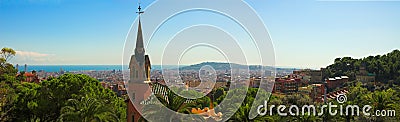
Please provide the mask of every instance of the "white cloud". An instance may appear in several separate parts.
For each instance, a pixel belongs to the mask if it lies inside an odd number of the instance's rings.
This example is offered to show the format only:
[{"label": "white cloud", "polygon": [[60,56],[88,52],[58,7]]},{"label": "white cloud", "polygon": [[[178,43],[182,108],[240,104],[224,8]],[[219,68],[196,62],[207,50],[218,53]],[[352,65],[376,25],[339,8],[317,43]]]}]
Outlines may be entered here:
[{"label": "white cloud", "polygon": [[51,54],[46,54],[35,52],[20,51],[16,51],[16,56],[29,57],[45,57],[50,55]]},{"label": "white cloud", "polygon": [[16,53],[15,60],[12,62],[19,63],[29,63],[38,64],[51,62],[55,55],[53,54],[47,54],[35,52],[25,51],[16,51]]}]

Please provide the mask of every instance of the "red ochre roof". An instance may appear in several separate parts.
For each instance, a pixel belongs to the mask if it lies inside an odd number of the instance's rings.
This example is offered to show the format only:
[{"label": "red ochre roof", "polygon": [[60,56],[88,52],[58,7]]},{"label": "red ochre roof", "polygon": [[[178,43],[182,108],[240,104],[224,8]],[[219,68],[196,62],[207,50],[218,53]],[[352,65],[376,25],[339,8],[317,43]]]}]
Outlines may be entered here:
[{"label": "red ochre roof", "polygon": [[34,77],[35,75],[31,73],[25,73],[24,76],[29,77]]}]

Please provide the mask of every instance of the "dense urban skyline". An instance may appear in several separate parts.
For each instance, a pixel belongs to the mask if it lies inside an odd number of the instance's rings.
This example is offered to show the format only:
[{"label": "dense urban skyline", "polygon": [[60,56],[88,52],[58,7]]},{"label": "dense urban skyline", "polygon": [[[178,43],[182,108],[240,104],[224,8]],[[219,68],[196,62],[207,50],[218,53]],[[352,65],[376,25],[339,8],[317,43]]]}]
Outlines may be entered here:
[{"label": "dense urban skyline", "polygon": [[[355,58],[360,58],[371,55],[384,54],[399,48],[400,18],[400,2],[392,1],[363,1],[286,1],[270,0],[268,1],[246,1],[262,18],[268,30],[274,44],[277,66],[284,66],[304,68],[314,68],[323,67],[331,64],[336,57],[351,56]],[[17,56],[10,62],[17,63],[40,64],[122,64],[122,50],[126,36],[137,15],[137,1],[125,0],[108,1],[104,0],[99,1],[57,0],[24,0],[20,1],[0,0],[0,46],[5,47],[10,47],[17,50]],[[206,60],[193,56],[183,64],[193,64]],[[194,14],[187,17],[193,16],[193,21],[208,20],[212,22],[212,18],[199,17]],[[154,1],[142,0],[143,9],[148,6]],[[160,64],[160,61],[152,60],[156,64]],[[192,54],[201,55],[201,52]]]}]

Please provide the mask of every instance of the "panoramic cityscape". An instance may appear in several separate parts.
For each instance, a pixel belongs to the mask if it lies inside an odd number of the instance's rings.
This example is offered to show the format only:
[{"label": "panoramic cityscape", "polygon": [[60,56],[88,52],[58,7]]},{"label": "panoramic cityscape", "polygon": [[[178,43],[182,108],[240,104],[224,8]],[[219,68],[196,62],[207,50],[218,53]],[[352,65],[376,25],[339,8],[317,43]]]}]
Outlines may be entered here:
[{"label": "panoramic cityscape", "polygon": [[[372,121],[377,122],[400,121],[400,47],[400,23],[400,2],[392,1],[307,1],[303,2],[291,1],[221,1],[210,3],[195,1],[99,1],[0,1],[0,121],[121,121],[125,122],[182,121],[230,121],[234,122],[265,121],[271,122],[292,121],[306,122],[361,121]],[[241,28],[237,28],[230,22],[221,21],[221,16],[240,23]],[[156,20],[164,16],[168,17],[160,21]],[[239,6],[240,10],[231,10]],[[232,5],[223,7],[224,3]],[[164,7],[172,7],[170,11]],[[174,14],[161,14],[162,12]]]}]

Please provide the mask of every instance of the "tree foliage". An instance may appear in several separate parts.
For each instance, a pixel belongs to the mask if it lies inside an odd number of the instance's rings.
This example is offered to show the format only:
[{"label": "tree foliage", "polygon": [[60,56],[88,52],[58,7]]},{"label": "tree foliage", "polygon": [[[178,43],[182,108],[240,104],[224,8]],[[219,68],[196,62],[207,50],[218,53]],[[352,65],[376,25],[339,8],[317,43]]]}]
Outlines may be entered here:
[{"label": "tree foliage", "polygon": [[[225,93],[228,91],[223,91],[224,89],[223,88],[219,89],[217,89],[215,93],[221,94],[219,98],[217,98],[218,102],[222,102],[218,108],[217,106],[218,111],[222,112],[223,116],[223,118],[230,118],[227,120],[232,121],[258,121],[273,120],[271,117],[267,116],[259,116],[252,114],[256,112],[257,114],[256,109],[252,109],[253,105],[263,105],[265,100],[268,100],[269,96],[270,93],[269,93],[262,89],[256,88],[249,88],[248,87],[247,92],[245,87],[242,87],[238,88],[230,89],[229,94]],[[255,118],[250,119],[250,115],[252,117],[254,116]],[[255,96],[258,94],[260,96]],[[239,102],[243,100],[243,102]]]},{"label": "tree foliage", "polygon": [[10,119],[8,115],[13,107],[12,104],[15,100],[16,92],[15,94],[15,89],[17,86],[17,80],[15,77],[17,73],[17,70],[13,67],[14,66],[6,61],[16,54],[14,50],[10,48],[3,48],[0,53],[1,57],[0,58],[0,121],[6,121]]},{"label": "tree foliage", "polygon": [[15,80],[13,85],[9,85],[13,93],[14,93],[12,98],[5,107],[9,111],[4,116],[4,121],[88,121],[92,120],[111,121],[124,121],[126,117],[126,104],[122,98],[117,97],[115,93],[108,89],[102,87],[97,80],[86,75],[78,74],[79,75],[70,74],[66,74],[59,77],[44,81],[39,84],[23,82],[23,83],[16,81],[15,77],[9,80]]},{"label": "tree foliage", "polygon": [[59,118],[60,121],[80,121],[84,122],[91,121],[118,121],[120,118],[114,114],[114,112],[111,105],[102,103],[103,101],[98,100],[88,96],[84,96],[86,97],[82,97],[79,99],[69,99],[68,102],[69,104],[61,109],[61,113],[62,113]]},{"label": "tree foliage", "polygon": [[11,48],[9,48],[5,47],[1,49],[0,56],[1,54],[0,62],[3,66],[4,63],[7,63],[12,57],[16,55],[16,51]]},{"label": "tree foliage", "polygon": [[7,77],[4,75],[14,75],[18,72],[17,71],[13,66],[13,65],[8,62],[12,57],[16,55],[16,52],[11,48],[7,48],[5,47],[1,49],[0,56],[0,81],[7,80],[3,77]]}]

